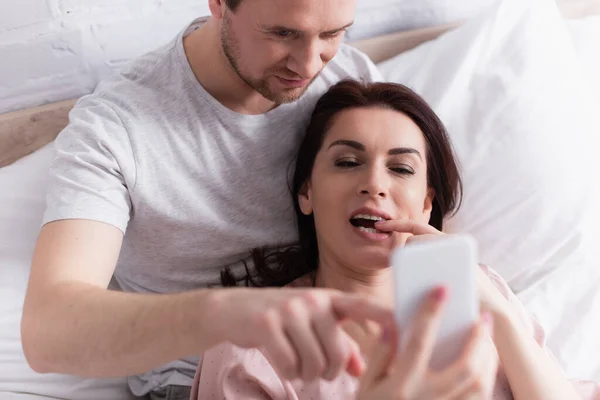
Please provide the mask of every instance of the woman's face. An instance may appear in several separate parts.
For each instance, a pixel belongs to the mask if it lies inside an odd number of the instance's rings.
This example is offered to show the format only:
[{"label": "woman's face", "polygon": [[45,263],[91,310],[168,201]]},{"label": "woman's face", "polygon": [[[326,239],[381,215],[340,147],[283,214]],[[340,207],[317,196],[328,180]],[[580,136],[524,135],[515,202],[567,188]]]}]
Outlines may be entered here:
[{"label": "woman's face", "polygon": [[[373,225],[376,219],[410,219],[424,223],[429,221],[433,194],[427,186],[426,144],[421,130],[409,117],[397,111],[381,107],[347,109],[336,115],[316,158],[310,180],[299,197],[302,213],[314,215],[320,258],[360,269],[385,268],[388,264],[388,258],[393,244],[392,235],[375,230]],[[409,233],[400,236],[400,243],[404,244]]]}]

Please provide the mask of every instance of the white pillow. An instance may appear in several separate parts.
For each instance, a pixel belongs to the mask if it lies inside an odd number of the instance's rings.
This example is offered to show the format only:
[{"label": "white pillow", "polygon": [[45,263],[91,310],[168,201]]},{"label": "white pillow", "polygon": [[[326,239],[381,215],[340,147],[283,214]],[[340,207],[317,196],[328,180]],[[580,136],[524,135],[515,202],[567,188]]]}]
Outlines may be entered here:
[{"label": "white pillow", "polygon": [[588,355],[600,353],[600,273],[597,229],[600,223],[597,210],[598,164],[594,157],[598,150],[599,125],[595,115],[598,111],[587,88],[589,80],[583,73],[565,23],[553,0],[505,0],[459,28],[379,65],[384,79],[404,83],[416,90],[432,105],[447,127],[460,162],[465,193],[462,209],[447,223],[447,231],[472,233],[478,242],[481,261],[490,265],[500,273],[547,330],[549,344],[568,373],[574,376],[600,379],[600,361]]},{"label": "white pillow", "polygon": [[428,27],[450,23],[471,18],[498,0],[371,0],[358,0],[354,24],[348,31],[347,40],[356,40],[368,38],[388,33]]},{"label": "white pillow", "polygon": [[[572,377],[584,377],[600,382],[600,359],[589,354],[600,354],[599,338],[600,336],[600,280],[598,276],[600,269],[600,260],[597,255],[589,251],[587,259],[580,263],[556,271],[538,284],[520,292],[519,296],[529,310],[545,323],[549,332],[548,342],[557,357]],[[600,109],[600,50],[600,15],[566,21],[583,68],[582,78],[588,83],[589,88],[598,99],[596,115]],[[586,219],[592,224],[600,225],[600,207],[596,207],[586,213]],[[600,132],[590,131],[589,145],[598,151],[598,137]],[[597,181],[598,169],[590,172],[590,182]],[[600,235],[588,235],[597,241]]]},{"label": "white pillow", "polygon": [[56,374],[38,374],[30,369],[23,354],[20,337],[20,325],[22,309],[34,246],[41,225],[45,204],[45,189],[47,173],[53,154],[53,145],[51,144],[7,167],[0,168],[0,400],[20,400],[46,398],[78,400],[99,400],[134,399],[129,393],[125,379],[88,379]]},{"label": "white pillow", "polygon": [[583,66],[592,84],[591,87],[600,102],[600,14],[577,19],[567,20],[567,25],[573,38],[574,43]]}]

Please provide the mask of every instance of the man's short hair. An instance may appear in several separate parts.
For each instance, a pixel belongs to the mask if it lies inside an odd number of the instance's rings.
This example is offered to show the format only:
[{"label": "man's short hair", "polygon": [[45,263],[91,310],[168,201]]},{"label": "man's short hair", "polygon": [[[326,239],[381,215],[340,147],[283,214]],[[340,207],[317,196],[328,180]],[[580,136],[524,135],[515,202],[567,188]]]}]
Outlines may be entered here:
[{"label": "man's short hair", "polygon": [[243,0],[225,0],[225,2],[227,6],[231,11],[235,11],[236,9],[242,1]]}]

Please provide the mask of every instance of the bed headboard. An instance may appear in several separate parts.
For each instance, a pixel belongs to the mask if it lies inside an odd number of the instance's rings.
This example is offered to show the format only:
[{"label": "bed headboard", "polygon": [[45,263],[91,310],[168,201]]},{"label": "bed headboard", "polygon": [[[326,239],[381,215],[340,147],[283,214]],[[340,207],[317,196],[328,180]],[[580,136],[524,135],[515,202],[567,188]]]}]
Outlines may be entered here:
[{"label": "bed headboard", "polygon": [[[54,140],[58,134],[68,124],[68,114],[77,99],[73,99],[0,115],[0,168],[6,166],[44,146]],[[433,39],[460,24],[453,24],[400,32],[363,40],[352,42],[350,44],[367,54],[376,63],[380,62],[417,46],[422,43]],[[589,15],[600,14],[600,0],[558,0],[563,15],[567,18],[575,18]]]}]

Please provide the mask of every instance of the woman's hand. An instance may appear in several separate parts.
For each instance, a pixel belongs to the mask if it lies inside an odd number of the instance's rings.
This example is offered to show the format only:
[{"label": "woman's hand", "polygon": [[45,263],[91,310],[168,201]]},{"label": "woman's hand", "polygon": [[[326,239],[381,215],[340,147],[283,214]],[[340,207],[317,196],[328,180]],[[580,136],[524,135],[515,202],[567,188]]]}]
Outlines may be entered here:
[{"label": "woman's hand", "polygon": [[309,381],[319,378],[330,380],[334,379],[344,370],[355,376],[361,375],[364,369],[359,348],[343,329],[342,321],[351,320],[359,322],[372,321],[379,324],[384,329],[395,331],[395,321],[392,309],[362,295],[341,292],[329,289],[279,288],[275,289],[257,289],[235,288],[233,289],[221,289],[214,295],[219,297],[214,303],[212,317],[207,323],[211,325],[212,337],[215,344],[227,341],[244,348],[260,348],[280,377],[289,380],[299,378]]},{"label": "woman's hand", "polygon": [[405,347],[397,352],[397,339],[384,331],[382,339],[377,345],[368,359],[368,367],[361,379],[356,400],[419,400],[442,399],[446,400],[479,399],[491,399],[498,365],[498,357],[490,336],[491,328],[491,319],[482,320],[474,326],[472,334],[461,357],[451,365],[441,371],[432,371],[428,367],[435,341],[436,334],[442,315],[445,292],[443,288],[438,288],[427,298],[416,316]]},{"label": "woman's hand", "polygon": [[[406,241],[405,245],[409,245],[417,242],[435,240],[446,234],[427,224],[420,223],[407,219],[396,220],[380,221],[375,224],[376,229],[386,232],[402,233],[411,235]],[[496,288],[481,268],[478,268],[477,275],[477,283],[479,294],[481,311],[486,312],[490,312],[493,316],[497,316],[508,311],[508,303],[506,299]]]},{"label": "woman's hand", "polygon": [[[512,395],[515,399],[573,399],[580,398],[574,389],[573,385],[565,379],[564,374],[558,366],[536,341],[529,329],[524,329],[522,322],[515,313],[515,309],[493,283],[483,269],[479,267],[477,280],[480,296],[480,308],[491,313],[494,319],[494,344],[501,361],[503,372],[507,377]],[[377,229],[390,232],[401,232],[412,234],[407,243],[419,240],[429,240],[438,238],[443,234],[431,226],[407,220],[394,220],[375,224]]]}]

